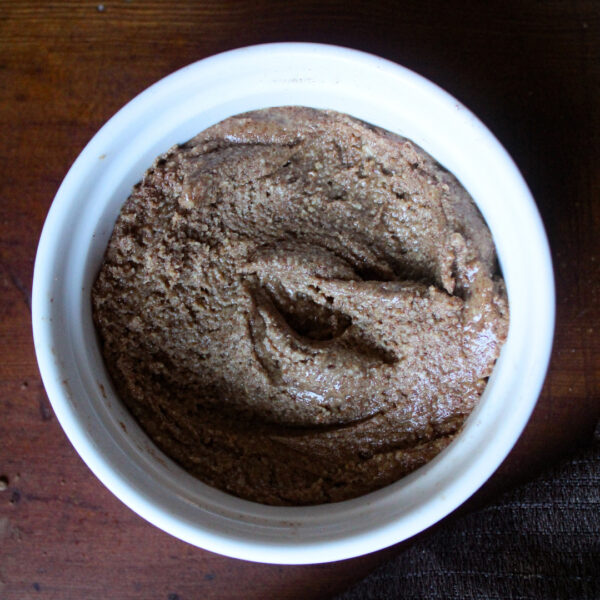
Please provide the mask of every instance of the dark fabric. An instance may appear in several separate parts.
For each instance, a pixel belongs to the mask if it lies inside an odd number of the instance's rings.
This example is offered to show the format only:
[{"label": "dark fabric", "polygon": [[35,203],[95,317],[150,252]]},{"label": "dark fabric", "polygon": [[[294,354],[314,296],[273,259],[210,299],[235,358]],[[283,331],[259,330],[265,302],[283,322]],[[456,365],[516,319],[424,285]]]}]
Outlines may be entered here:
[{"label": "dark fabric", "polygon": [[340,596],[335,600],[442,599],[537,599],[600,600],[600,438],[598,427],[592,447],[554,468],[543,476],[522,487],[508,493],[492,505],[454,521],[412,546]]}]

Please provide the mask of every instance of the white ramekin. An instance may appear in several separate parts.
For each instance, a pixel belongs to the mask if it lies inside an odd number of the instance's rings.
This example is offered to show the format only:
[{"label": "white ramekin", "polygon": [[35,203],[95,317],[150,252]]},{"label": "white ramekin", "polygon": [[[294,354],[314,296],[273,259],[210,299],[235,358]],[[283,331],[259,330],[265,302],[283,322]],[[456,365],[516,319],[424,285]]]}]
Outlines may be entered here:
[{"label": "white ramekin", "polygon": [[[291,564],[326,562],[357,556],[397,543],[427,528],[459,506],[484,483],[510,451],[527,422],[541,389],[550,354],[554,321],[554,283],[550,256],[544,229],[527,185],[503,147],[478,119],[452,97],[420,75],[380,58],[349,49],[316,44],[284,43],[238,49],[194,63],[161,80],[127,104],[94,136],[70,169],[51,206],[38,247],[33,284],[33,327],[36,353],[45,387],[58,419],[78,453],[97,476],[126,505],[159,528],[190,543],[215,552],[252,561]],[[455,174],[474,198],[492,231],[507,286],[511,313],[509,336],[483,398],[458,438],[429,464],[394,484],[360,498],[334,504],[309,507],[269,507],[242,500],[205,485],[182,470],[154,446],[118,400],[104,367],[91,318],[90,290],[121,205],[156,155],[224,118],[253,109],[282,105],[301,105],[339,110],[412,139]]]}]

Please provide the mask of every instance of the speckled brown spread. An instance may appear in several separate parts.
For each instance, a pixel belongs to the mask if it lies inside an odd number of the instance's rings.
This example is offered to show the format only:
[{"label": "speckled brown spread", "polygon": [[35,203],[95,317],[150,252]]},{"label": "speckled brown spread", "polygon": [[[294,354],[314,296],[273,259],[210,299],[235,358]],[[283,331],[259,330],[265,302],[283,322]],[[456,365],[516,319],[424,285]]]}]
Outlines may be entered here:
[{"label": "speckled brown spread", "polygon": [[119,216],[92,294],[95,323],[101,338],[104,357],[119,394],[148,435],[168,455],[205,482],[242,497],[269,504],[311,504],[348,499],[389,484],[430,460],[451,441],[480,397],[507,334],[509,311],[491,236],[473,202],[457,180],[414,143],[341,114],[298,107],[268,109],[229,118],[158,158],[128,199]]}]

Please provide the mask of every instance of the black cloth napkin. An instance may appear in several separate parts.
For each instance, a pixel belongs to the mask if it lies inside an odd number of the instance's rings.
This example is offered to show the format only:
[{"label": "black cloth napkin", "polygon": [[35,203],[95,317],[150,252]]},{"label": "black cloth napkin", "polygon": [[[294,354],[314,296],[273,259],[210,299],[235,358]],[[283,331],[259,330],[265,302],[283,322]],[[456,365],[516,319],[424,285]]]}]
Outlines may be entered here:
[{"label": "black cloth napkin", "polygon": [[335,600],[448,599],[531,599],[600,600],[600,428],[597,427],[592,446],[554,467],[537,479],[505,494],[496,502],[475,512],[459,518],[412,545],[341,595]]}]

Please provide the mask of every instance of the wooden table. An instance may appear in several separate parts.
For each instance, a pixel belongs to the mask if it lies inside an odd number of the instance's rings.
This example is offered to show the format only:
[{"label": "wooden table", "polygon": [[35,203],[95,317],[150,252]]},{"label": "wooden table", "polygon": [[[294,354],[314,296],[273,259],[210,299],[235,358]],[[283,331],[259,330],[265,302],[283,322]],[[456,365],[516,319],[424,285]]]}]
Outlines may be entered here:
[{"label": "wooden table", "polygon": [[234,47],[273,41],[317,41],[359,48],[388,58],[431,78],[470,107],[500,139],[520,167],[537,200],[551,242],[558,290],[555,347],[547,382],[530,423],[517,446],[496,475],[467,506],[467,510],[494,497],[501,490],[526,478],[589,439],[599,415],[600,320],[600,3],[592,1],[475,3],[438,1],[361,3],[352,1],[228,2],[72,1],[1,2],[0,9],[0,489],[0,598],[10,600],[34,598],[99,599],[327,598],[364,575],[386,556],[403,547],[341,563],[300,567],[260,565],[229,559],[192,547],[153,528],[114,498],[95,478],[70,446],[53,414],[38,374],[30,329],[31,280],[37,241],[51,201],[70,165],[95,131],[120,107],[153,82],[188,63]]}]

